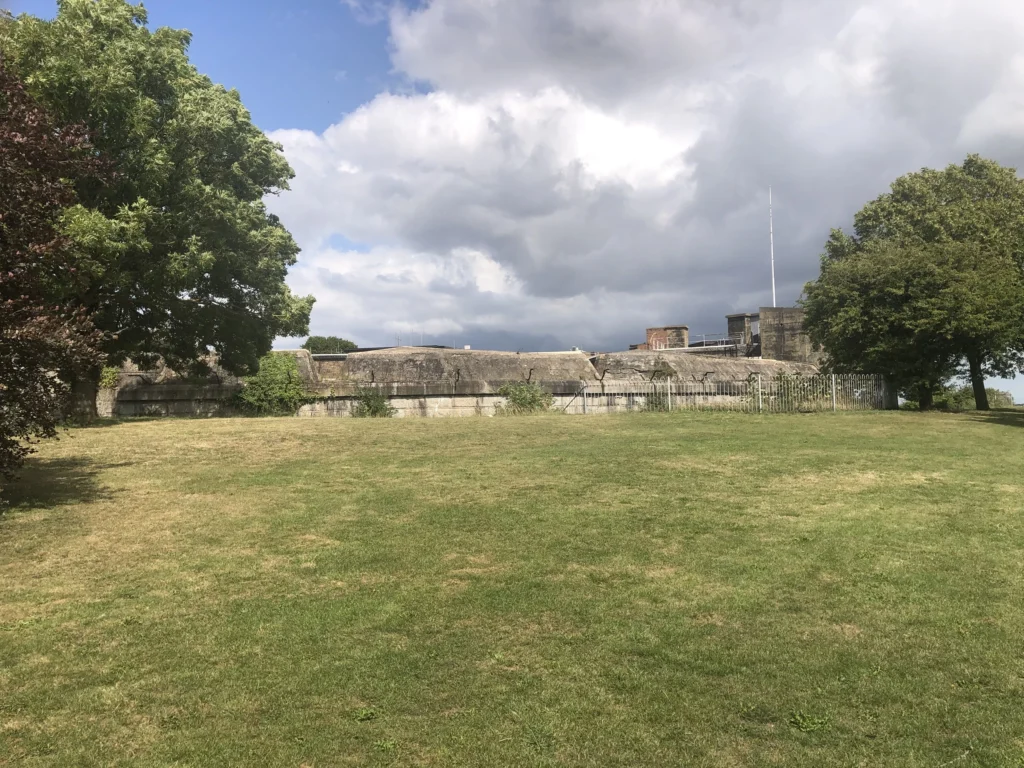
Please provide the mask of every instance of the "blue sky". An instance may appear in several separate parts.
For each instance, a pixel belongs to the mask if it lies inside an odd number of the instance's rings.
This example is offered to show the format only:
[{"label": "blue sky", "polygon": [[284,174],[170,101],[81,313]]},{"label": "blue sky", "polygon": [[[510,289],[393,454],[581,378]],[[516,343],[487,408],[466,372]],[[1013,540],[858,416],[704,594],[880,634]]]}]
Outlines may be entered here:
[{"label": "blue sky", "polygon": [[[165,0],[145,0],[151,28],[165,26],[188,29],[194,34],[190,57],[199,70],[228,87],[237,88],[257,124],[266,132],[288,127],[321,131],[378,93],[394,85],[387,47],[388,30],[385,22],[369,24],[365,15],[358,20],[350,6],[335,0]],[[14,0],[11,11],[49,18],[56,14],[55,0]]]},{"label": "blue sky", "polygon": [[[296,292],[317,296],[310,332],[341,335],[368,346],[391,344],[398,337],[475,348],[616,350],[643,339],[646,326],[686,323],[695,334],[724,332],[725,315],[770,305],[766,190],[774,188],[778,303],[791,306],[818,271],[818,257],[832,227],[849,227],[857,210],[904,173],[959,163],[972,151],[1024,169],[1024,66],[1024,4],[1017,0],[935,3],[922,15],[919,0],[776,0],[755,13],[739,13],[734,2],[635,0],[149,0],[150,25],[190,29],[193,64],[216,81],[239,90],[256,123],[281,144],[296,173],[289,192],[267,200],[303,249],[287,280]],[[54,0],[14,0],[12,10],[50,17],[57,10]],[[1024,377],[999,384],[1024,402]]]}]

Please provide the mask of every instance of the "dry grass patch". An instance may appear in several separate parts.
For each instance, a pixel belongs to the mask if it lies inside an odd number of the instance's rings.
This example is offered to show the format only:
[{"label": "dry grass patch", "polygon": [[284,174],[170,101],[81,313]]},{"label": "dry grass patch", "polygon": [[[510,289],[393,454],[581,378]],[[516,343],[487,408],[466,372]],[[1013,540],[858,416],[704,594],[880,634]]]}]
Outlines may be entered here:
[{"label": "dry grass patch", "polygon": [[624,766],[647,765],[941,765],[971,750],[963,765],[1012,765],[1024,754],[1018,638],[1024,635],[1024,505],[1020,504],[1024,430],[1004,421],[945,415],[867,414],[761,417],[732,414],[642,414],[616,417],[368,421],[321,419],[147,421],[86,429],[45,447],[16,487],[5,489],[12,506],[0,520],[0,763],[28,764]]}]

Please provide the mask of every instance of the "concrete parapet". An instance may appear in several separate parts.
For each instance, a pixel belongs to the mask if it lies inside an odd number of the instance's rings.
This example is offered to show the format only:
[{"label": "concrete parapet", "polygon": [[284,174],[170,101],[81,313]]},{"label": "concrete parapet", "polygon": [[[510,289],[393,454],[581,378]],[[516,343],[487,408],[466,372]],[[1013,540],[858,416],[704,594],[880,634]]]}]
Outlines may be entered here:
[{"label": "concrete parapet", "polygon": [[465,381],[520,381],[585,380],[594,378],[594,372],[585,353],[578,352],[527,353],[417,348],[397,348],[353,353],[328,360],[316,360],[314,365],[318,379],[317,390],[346,383],[459,383]]},{"label": "concrete parapet", "polygon": [[817,373],[817,368],[810,364],[787,361],[765,360],[741,357],[712,357],[683,350],[635,351],[598,354],[592,360],[599,380],[621,379],[634,381],[669,380],[695,381],[708,380],[742,380],[751,375],[761,374],[769,377],[784,373],[809,375]]},{"label": "concrete parapet", "polygon": [[162,416],[177,415],[233,415],[235,412],[229,401],[241,388],[241,384],[198,384],[164,383],[160,384],[139,384],[121,387],[115,390],[101,390],[97,399],[97,414],[104,417]]},{"label": "concrete parapet", "polygon": [[809,336],[804,327],[804,310],[800,308],[778,307],[761,307],[759,314],[761,355],[767,359],[816,364],[820,361],[820,354],[814,348]]}]

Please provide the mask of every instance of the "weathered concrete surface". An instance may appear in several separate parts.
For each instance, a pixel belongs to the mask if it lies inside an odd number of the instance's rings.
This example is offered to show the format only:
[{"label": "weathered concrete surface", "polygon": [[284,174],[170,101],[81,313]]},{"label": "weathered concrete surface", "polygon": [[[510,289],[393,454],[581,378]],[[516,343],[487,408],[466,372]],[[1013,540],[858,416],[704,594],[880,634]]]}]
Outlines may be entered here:
[{"label": "weathered concrete surface", "polygon": [[195,383],[227,385],[240,385],[241,380],[221,367],[215,358],[211,356],[205,360],[210,369],[209,374],[200,380],[195,377],[186,377],[176,372],[160,360],[153,367],[144,369],[129,360],[122,365],[118,381],[118,386],[139,386],[147,384]]},{"label": "weathered concrete surface", "polygon": [[115,390],[101,390],[97,400],[97,414],[103,417],[162,416],[180,415],[185,416],[235,415],[229,401],[241,389],[241,384],[193,384],[168,382],[166,383],[142,384],[120,387]]},{"label": "weathered concrete surface", "polygon": [[[381,390],[391,397],[467,396],[481,394],[495,394],[510,380],[458,380],[417,382],[411,383],[393,382],[347,381],[323,382],[315,394],[322,397],[343,397],[354,396],[361,388],[372,387]],[[583,383],[579,380],[555,381],[534,379],[530,382],[537,385],[543,390],[554,394],[577,391]]]},{"label": "weathered concrete surface", "polygon": [[[385,384],[382,389],[389,392],[389,402],[396,410],[395,418],[420,417],[440,418],[472,416],[494,416],[507,400],[493,392],[474,394],[435,393],[418,396],[409,393],[410,387],[391,387]],[[350,417],[357,401],[350,396],[336,396],[325,398],[301,407],[297,415],[301,417]],[[553,394],[553,410],[561,410],[572,402],[581,384],[574,381],[575,388]]]},{"label": "weathered concrete surface", "polygon": [[129,360],[122,366],[114,389],[100,389],[96,397],[97,415],[104,417],[163,416],[177,415],[189,416],[232,415],[236,413],[228,402],[243,386],[241,379],[231,374],[217,364],[216,358],[205,360],[210,367],[210,373],[202,378],[182,376],[161,361],[151,368],[143,369]]},{"label": "weathered concrete surface", "polygon": [[726,316],[727,322],[727,333],[730,338],[735,339],[740,339],[744,345],[750,346],[753,341],[754,329],[754,324],[758,322],[759,315],[750,313],[740,313]]},{"label": "weathered concrete surface", "polygon": [[[553,395],[556,409],[572,405],[583,383],[603,394],[588,401],[594,409],[612,411],[623,408],[622,396],[614,393],[617,381],[623,386],[639,381],[724,382],[741,381],[756,373],[770,378],[780,373],[816,374],[814,366],[792,362],[738,357],[709,357],[680,350],[635,351],[600,354],[591,359],[582,352],[526,353],[402,348],[353,353],[342,359],[316,360],[305,350],[292,351],[308,390],[320,399],[300,409],[299,416],[350,416],[357,390],[368,385],[384,391],[400,417],[493,415],[504,400],[497,393],[505,383],[529,380]],[[118,389],[102,391],[97,402],[100,416],[185,415],[232,415],[231,398],[243,386],[240,380],[216,369],[206,381],[186,380],[164,367],[145,372],[127,367],[121,374]],[[635,407],[632,395],[626,407]]]},{"label": "weathered concrete surface", "polygon": [[581,352],[524,353],[464,350],[448,350],[413,348],[397,348],[348,354],[346,360],[316,361],[317,391],[348,384],[383,383],[437,383],[456,384],[466,381],[506,383],[512,381],[573,381],[594,380],[595,374],[587,356]]},{"label": "weathered concrete surface", "polygon": [[760,374],[769,378],[781,373],[811,375],[819,372],[813,365],[793,362],[740,357],[712,357],[679,350],[666,350],[656,351],[630,350],[632,351],[599,354],[592,359],[598,378],[606,380],[622,379],[631,380],[673,379],[691,381],[709,380],[728,381],[743,380],[752,374]]},{"label": "weathered concrete surface", "polygon": [[818,364],[821,354],[814,349],[809,336],[804,328],[804,310],[800,308],[762,307],[760,311],[760,340],[762,357],[767,359]]}]

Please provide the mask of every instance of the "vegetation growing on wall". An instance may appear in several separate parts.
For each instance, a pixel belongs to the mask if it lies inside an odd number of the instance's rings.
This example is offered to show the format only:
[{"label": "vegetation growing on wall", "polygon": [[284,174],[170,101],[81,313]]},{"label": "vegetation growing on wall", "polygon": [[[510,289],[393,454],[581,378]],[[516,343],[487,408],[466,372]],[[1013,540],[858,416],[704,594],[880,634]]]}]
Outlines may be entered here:
[{"label": "vegetation growing on wall", "polygon": [[372,387],[362,387],[356,390],[355,399],[351,416],[359,418],[390,418],[397,414],[397,409],[392,406],[385,392],[380,389]]},{"label": "vegetation growing on wall", "polygon": [[654,388],[645,398],[642,410],[648,412],[667,412],[671,410],[670,405],[670,399],[667,389],[660,389]]},{"label": "vegetation growing on wall", "polygon": [[299,372],[294,356],[282,353],[272,353],[261,358],[258,373],[244,379],[244,387],[235,397],[235,405],[244,413],[255,416],[271,416],[294,415],[300,407],[311,399]]},{"label": "vegetation growing on wall", "polygon": [[118,367],[106,366],[102,368],[99,379],[99,385],[100,389],[114,389],[117,387],[120,371]]},{"label": "vegetation growing on wall", "polygon": [[519,415],[542,412],[551,409],[553,402],[553,396],[536,384],[529,382],[505,383],[497,392],[506,400],[505,404],[496,406],[496,412],[500,415]]}]

